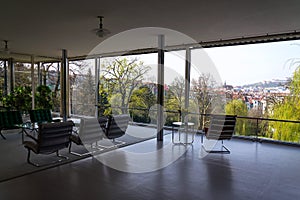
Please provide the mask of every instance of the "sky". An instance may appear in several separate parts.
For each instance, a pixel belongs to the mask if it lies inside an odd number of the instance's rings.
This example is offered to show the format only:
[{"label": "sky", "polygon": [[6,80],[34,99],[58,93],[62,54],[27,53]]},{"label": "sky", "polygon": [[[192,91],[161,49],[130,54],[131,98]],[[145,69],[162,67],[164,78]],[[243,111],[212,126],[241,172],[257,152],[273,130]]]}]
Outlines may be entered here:
[{"label": "sky", "polygon": [[300,40],[297,41],[291,41],[277,42],[258,44],[236,46],[206,49],[207,54],[212,60],[216,67],[223,81],[226,81],[227,84],[236,85],[234,86],[264,81],[268,81],[274,79],[285,79],[292,76],[293,72],[296,68],[296,66],[291,64],[291,58],[300,61]]},{"label": "sky", "polygon": [[[288,77],[292,77],[292,74],[296,67],[296,65],[291,65],[290,59],[295,59],[300,62],[300,40],[296,40],[294,41],[290,41],[255,44],[213,48],[194,50],[192,52],[192,78],[196,78],[201,73],[210,73],[215,74],[217,80],[224,83],[235,86],[240,86],[257,82],[270,81],[276,79],[284,80]],[[185,55],[185,51],[176,51],[178,52],[166,53],[165,56],[165,81],[168,85],[176,77],[180,75],[184,77]],[[139,58],[146,64],[152,66],[155,68],[157,60],[157,54],[149,54],[147,55],[143,55]],[[157,71],[153,70],[149,73],[157,77]]]},{"label": "sky", "polygon": [[[191,63],[192,67],[191,72],[191,79],[197,79],[201,73],[208,74],[212,74],[216,81],[220,84],[225,84],[236,86],[240,86],[254,83],[275,80],[273,79],[285,80],[289,77],[292,77],[293,73],[297,66],[292,64],[291,60],[300,62],[300,40],[295,40],[291,41],[275,42],[268,43],[220,47],[191,50]],[[170,52],[165,52],[165,84],[171,84],[174,79],[180,76],[184,77],[185,63],[185,50],[180,51]],[[138,57],[140,61],[143,61],[145,65],[151,66],[152,70],[146,75],[149,77],[153,77],[148,81],[156,81],[157,75],[157,54],[154,53],[150,54],[144,54],[139,56],[135,55],[133,57]]]}]

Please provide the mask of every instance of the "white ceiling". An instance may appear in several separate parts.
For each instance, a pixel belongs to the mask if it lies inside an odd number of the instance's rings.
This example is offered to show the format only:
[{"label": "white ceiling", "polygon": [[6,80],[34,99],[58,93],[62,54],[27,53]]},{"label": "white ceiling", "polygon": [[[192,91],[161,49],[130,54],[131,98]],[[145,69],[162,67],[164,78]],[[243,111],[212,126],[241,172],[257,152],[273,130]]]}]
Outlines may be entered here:
[{"label": "white ceiling", "polygon": [[[11,51],[22,53],[55,57],[61,57],[61,49],[68,49],[68,56],[72,57],[86,55],[106,38],[98,38],[91,30],[98,27],[98,15],[104,15],[104,27],[108,29],[112,32],[111,36],[133,28],[150,27],[158,27],[171,29],[180,32],[189,36],[198,42],[205,41],[213,41],[223,39],[227,39],[287,32],[295,31],[299,31],[300,27],[300,0],[294,0],[193,0],[189,1],[167,0],[93,0],[77,1],[55,0],[29,0],[25,1],[13,0],[1,1],[0,18],[0,39],[9,41],[8,45]],[[5,47],[2,41],[0,48]],[[120,45],[117,50],[123,50]]]}]

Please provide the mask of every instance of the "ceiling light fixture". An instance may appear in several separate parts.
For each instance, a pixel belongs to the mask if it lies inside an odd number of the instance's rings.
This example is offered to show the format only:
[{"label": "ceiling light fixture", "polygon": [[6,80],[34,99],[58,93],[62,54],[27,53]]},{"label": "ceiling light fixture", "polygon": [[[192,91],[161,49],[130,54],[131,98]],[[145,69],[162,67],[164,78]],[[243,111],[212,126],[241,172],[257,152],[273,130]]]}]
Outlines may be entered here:
[{"label": "ceiling light fixture", "polygon": [[10,52],[8,46],[8,41],[7,40],[3,40],[3,41],[5,44],[4,48],[2,52],[6,54],[9,54]]},{"label": "ceiling light fixture", "polygon": [[99,37],[104,37],[109,34],[110,34],[110,31],[107,29],[103,28],[103,18],[105,17],[101,16],[96,17],[99,18],[99,28],[94,29],[93,32]]}]

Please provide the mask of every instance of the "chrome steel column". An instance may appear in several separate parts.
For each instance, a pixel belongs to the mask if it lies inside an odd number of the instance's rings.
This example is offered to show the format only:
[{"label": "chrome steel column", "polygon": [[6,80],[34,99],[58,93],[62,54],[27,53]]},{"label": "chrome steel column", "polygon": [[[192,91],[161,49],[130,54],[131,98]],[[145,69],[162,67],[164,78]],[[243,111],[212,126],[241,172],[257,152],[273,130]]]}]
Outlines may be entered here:
[{"label": "chrome steel column", "polygon": [[187,112],[189,106],[189,102],[190,86],[190,79],[191,65],[190,60],[191,62],[191,52],[190,48],[186,48],[186,52],[185,65],[185,108]]},{"label": "chrome steel column", "polygon": [[36,89],[35,84],[34,69],[34,57],[32,54],[31,59],[31,78],[32,92],[33,96],[32,94],[32,109],[36,108],[35,107],[35,94],[34,96]]},{"label": "chrome steel column", "polygon": [[67,103],[68,102],[67,99],[68,98],[67,91],[69,91],[67,88],[67,81],[68,75],[67,77],[68,71],[68,63],[67,54],[67,50],[63,49],[62,51],[62,55],[61,72],[61,113],[64,122],[67,121],[68,114],[67,111],[68,110],[67,107],[68,106]]},{"label": "chrome steel column", "polygon": [[7,67],[7,60],[4,60],[4,96],[7,96],[8,92],[7,87],[8,89],[8,84],[7,86],[8,82],[7,70],[8,72]]},{"label": "chrome steel column", "polygon": [[9,93],[12,93],[14,89],[15,83],[15,72],[13,58],[9,58],[8,63],[9,81],[8,79],[9,85],[8,85],[9,87],[8,89]]},{"label": "chrome steel column", "polygon": [[42,85],[42,73],[41,70],[42,72],[41,68],[41,64],[39,61],[37,64],[37,72],[38,80],[37,85]]},{"label": "chrome steel column", "polygon": [[98,58],[95,58],[95,81],[96,85],[95,98],[96,96],[95,101],[95,108],[96,106],[95,113],[95,117],[98,117],[99,114],[98,109],[99,111],[98,104],[99,103],[101,99],[100,100],[101,96],[99,94],[100,78],[99,79],[100,75],[100,57],[96,57]]},{"label": "chrome steel column", "polygon": [[[189,104],[190,86],[190,80],[191,62],[190,64],[191,58],[191,51],[189,47],[186,48],[185,67],[185,103],[184,120],[183,118],[185,133],[185,144],[189,144],[193,143],[194,137],[193,135],[193,138],[191,142],[188,142],[188,136],[190,131],[189,130],[189,126],[193,128],[194,124],[190,122],[189,124],[189,114],[188,116],[189,108]],[[194,131],[193,129],[192,131]]]},{"label": "chrome steel column", "polygon": [[164,35],[159,35],[158,38],[158,83],[157,88],[158,86],[157,105],[157,141],[163,141],[163,129],[164,123],[163,116],[164,112],[163,108],[164,104],[164,47],[165,39]]}]

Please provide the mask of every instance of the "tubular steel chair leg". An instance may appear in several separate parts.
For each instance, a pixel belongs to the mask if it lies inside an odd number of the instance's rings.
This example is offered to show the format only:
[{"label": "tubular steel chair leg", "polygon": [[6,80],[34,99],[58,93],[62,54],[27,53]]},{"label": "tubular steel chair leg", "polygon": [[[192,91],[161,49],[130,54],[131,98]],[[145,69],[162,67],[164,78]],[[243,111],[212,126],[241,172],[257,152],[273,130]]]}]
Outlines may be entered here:
[{"label": "tubular steel chair leg", "polygon": [[[230,151],[224,144],[222,139],[222,143],[221,150],[208,150],[205,148],[204,144],[202,144],[202,147],[206,152],[211,153],[219,153],[230,154]],[[226,150],[222,150],[223,148]]]},{"label": "tubular steel chair leg", "polygon": [[[59,151],[56,151],[56,153],[57,157],[62,158],[68,160],[66,159],[70,159],[66,156],[64,156],[60,154],[59,155]],[[61,160],[58,160],[59,163]]]},{"label": "tubular steel chair leg", "polygon": [[0,134],[3,139],[6,140],[6,136],[5,138],[4,135],[3,136],[2,131],[0,131]]},{"label": "tubular steel chair leg", "polygon": [[70,142],[68,150],[69,150],[69,153],[71,153],[72,142]]},{"label": "tubular steel chair leg", "polygon": [[27,160],[28,163],[36,167],[37,167],[41,166],[37,164],[30,161],[30,149],[28,149]]},{"label": "tubular steel chair leg", "polygon": [[99,146],[101,147],[99,144],[98,146],[96,142],[96,146],[94,148],[92,144],[91,145],[91,149],[95,149],[93,151],[89,151],[85,153],[79,153],[71,151],[71,145],[70,143],[69,149],[69,153],[73,155],[81,157],[84,156],[91,155],[95,153],[103,151],[104,150],[103,146],[102,148],[97,147]]},{"label": "tubular steel chair leg", "polygon": [[80,157],[85,155],[83,154],[79,154],[81,153],[74,152],[71,150],[72,146],[72,142],[70,142],[69,149],[69,153],[76,156],[80,156]]},{"label": "tubular steel chair leg", "polygon": [[[36,163],[31,162],[30,157],[30,151],[32,150],[28,149],[27,160],[28,163],[36,167],[47,166],[47,165],[52,164],[52,163],[50,163],[44,165],[40,165]],[[69,158],[67,157],[62,155],[61,156],[57,150],[56,153],[57,157],[62,158],[67,160]],[[61,158],[60,160],[58,160],[54,162],[53,163],[54,163],[59,162],[63,161],[62,160]]]},{"label": "tubular steel chair leg", "polygon": [[114,138],[113,140],[112,138],[112,143],[117,146],[120,145],[122,145],[126,143],[126,142],[118,140]]}]

